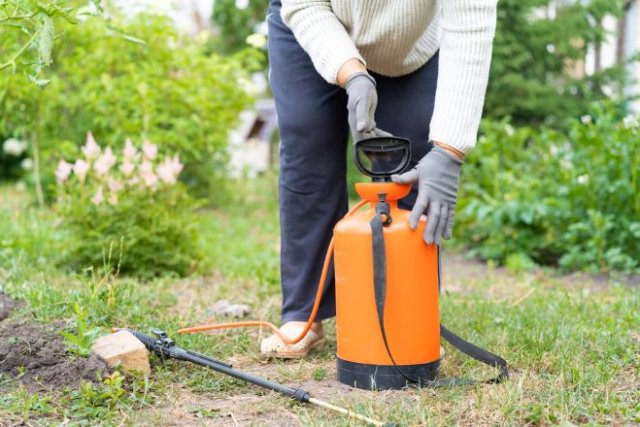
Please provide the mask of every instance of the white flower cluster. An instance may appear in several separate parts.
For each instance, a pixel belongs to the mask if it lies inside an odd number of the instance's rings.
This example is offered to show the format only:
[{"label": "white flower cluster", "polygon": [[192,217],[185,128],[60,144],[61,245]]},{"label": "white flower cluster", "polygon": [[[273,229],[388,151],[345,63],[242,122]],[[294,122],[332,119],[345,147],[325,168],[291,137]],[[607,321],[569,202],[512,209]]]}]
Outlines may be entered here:
[{"label": "white flower cluster", "polygon": [[27,149],[27,143],[19,140],[15,138],[10,138],[3,142],[2,148],[3,152],[8,155],[15,157],[20,157]]},{"label": "white flower cluster", "polygon": [[140,150],[136,148],[131,140],[127,138],[120,160],[110,147],[102,149],[97,143],[91,132],[88,132],[85,145],[81,148],[84,156],[72,163],[62,160],[59,163],[55,172],[56,180],[59,185],[64,185],[71,177],[75,177],[81,185],[92,178],[96,181],[97,187],[91,200],[93,204],[98,205],[106,201],[113,205],[118,204],[118,196],[126,187],[145,188],[155,190],[161,185],[172,185],[176,183],[178,177],[184,166],[177,155],[160,159],[158,155],[158,146],[145,139]]}]

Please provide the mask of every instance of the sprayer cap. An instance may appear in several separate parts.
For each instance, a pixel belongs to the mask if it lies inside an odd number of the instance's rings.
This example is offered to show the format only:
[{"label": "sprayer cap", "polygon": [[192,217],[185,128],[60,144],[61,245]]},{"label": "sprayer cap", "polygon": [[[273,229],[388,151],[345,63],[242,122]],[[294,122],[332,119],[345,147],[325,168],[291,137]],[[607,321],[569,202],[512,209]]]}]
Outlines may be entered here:
[{"label": "sprayer cap", "polygon": [[370,138],[359,141],[354,144],[354,161],[359,171],[365,175],[371,177],[373,181],[390,181],[391,175],[401,173],[406,169],[409,164],[411,156],[410,140],[403,138],[391,136],[387,137],[380,137]]}]

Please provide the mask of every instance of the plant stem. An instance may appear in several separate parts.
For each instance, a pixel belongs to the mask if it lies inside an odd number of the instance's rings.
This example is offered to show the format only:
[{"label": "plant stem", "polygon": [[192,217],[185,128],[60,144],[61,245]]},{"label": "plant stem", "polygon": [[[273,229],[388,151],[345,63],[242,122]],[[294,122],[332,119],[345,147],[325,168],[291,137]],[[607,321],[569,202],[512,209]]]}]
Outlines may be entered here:
[{"label": "plant stem", "polygon": [[11,20],[23,19],[27,19],[31,18],[35,16],[35,14],[30,14],[32,15],[17,15],[7,16],[3,18],[0,18],[0,23]]},{"label": "plant stem", "polygon": [[39,34],[40,32],[41,31],[36,31],[25,45],[24,45],[15,53],[11,59],[3,64],[0,64],[0,71],[1,71],[8,67],[13,66],[15,67],[15,62],[19,56],[23,54],[26,49],[31,46],[31,45]]},{"label": "plant stem", "polygon": [[44,199],[41,180],[40,167],[39,142],[38,138],[37,133],[34,133],[32,139],[33,148],[34,166],[34,182],[38,203],[39,207],[43,208],[44,204]]}]

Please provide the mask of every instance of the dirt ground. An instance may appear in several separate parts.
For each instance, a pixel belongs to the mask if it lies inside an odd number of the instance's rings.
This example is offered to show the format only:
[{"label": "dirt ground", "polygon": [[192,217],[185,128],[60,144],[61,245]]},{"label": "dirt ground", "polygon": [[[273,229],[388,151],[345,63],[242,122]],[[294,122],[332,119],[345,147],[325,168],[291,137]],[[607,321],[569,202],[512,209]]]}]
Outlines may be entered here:
[{"label": "dirt ground", "polygon": [[46,325],[30,323],[26,321],[7,319],[11,311],[17,307],[17,303],[4,294],[0,294],[0,376],[9,378],[6,382],[20,381],[30,391],[35,391],[59,389],[66,387],[78,387],[82,381],[98,381],[102,374],[109,372],[106,363],[97,356],[92,354],[87,358],[79,357],[67,352],[64,341],[59,332],[63,327],[62,323]]},{"label": "dirt ground", "polygon": [[[251,387],[245,392],[224,397],[208,393],[194,393],[186,387],[176,384],[172,392],[174,399],[151,409],[141,411],[135,419],[131,420],[134,425],[153,426],[159,425],[192,427],[199,426],[249,426],[256,425],[272,427],[291,427],[307,424],[295,412],[293,407],[298,404],[273,392],[268,392],[257,387]],[[256,366],[255,362],[240,363],[237,367],[247,372],[273,379],[279,369],[299,370],[310,370],[305,376],[310,378],[312,368],[324,368],[327,373],[327,378],[320,380],[310,379],[304,382],[284,382],[294,388],[301,387],[314,397],[338,405],[348,397],[360,395],[365,398],[370,397],[370,392],[349,387],[335,380],[335,361],[316,361],[312,362],[298,361],[277,362]],[[396,399],[408,398],[412,392],[397,390],[379,392],[379,397],[392,403]]]}]

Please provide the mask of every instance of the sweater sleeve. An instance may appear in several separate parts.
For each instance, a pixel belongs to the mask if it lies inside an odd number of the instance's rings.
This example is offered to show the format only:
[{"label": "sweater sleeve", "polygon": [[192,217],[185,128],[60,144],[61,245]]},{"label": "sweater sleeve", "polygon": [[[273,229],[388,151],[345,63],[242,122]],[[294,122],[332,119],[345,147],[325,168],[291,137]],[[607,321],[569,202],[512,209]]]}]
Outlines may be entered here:
[{"label": "sweater sleeve", "polygon": [[350,59],[355,58],[366,64],[348,33],[331,8],[330,0],[282,0],[281,16],[283,20],[291,29],[298,42],[309,55],[317,71],[329,83],[336,84],[337,74],[342,65]]},{"label": "sweater sleeve", "polygon": [[490,66],[493,40],[495,33],[497,0],[441,0],[441,15],[442,37],[439,60],[439,72],[433,117],[430,126],[430,139],[445,143],[465,153],[469,152],[475,145],[484,102]]}]

